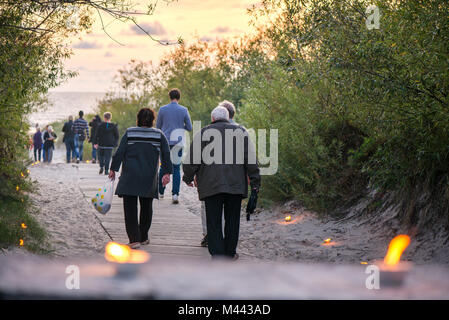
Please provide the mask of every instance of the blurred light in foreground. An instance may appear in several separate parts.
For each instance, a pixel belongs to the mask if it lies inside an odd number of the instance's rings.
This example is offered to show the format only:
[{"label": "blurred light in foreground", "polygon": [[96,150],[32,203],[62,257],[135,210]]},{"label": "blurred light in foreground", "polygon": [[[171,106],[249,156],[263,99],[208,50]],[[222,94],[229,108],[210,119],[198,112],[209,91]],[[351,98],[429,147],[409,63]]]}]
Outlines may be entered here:
[{"label": "blurred light in foreground", "polygon": [[387,254],[384,259],[384,263],[388,266],[394,266],[398,264],[400,260],[401,256],[403,252],[408,246],[410,242],[410,237],[406,235],[399,235],[394,238],[390,242]]},{"label": "blurred light in foreground", "polygon": [[124,245],[114,242],[109,242],[105,249],[105,257],[107,261],[118,263],[128,263],[135,264],[144,263],[149,260],[149,255],[147,252],[139,250],[133,250],[128,246]]}]

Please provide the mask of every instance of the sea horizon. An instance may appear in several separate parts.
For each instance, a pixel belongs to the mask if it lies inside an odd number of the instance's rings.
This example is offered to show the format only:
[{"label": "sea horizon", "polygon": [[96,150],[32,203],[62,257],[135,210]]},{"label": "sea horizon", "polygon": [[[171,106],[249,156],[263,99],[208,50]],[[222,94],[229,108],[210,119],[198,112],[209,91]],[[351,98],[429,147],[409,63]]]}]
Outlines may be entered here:
[{"label": "sea horizon", "polygon": [[42,127],[53,122],[67,119],[70,115],[77,117],[80,110],[82,110],[86,115],[95,112],[98,106],[99,101],[108,93],[106,92],[101,92],[69,91],[50,91],[47,95],[49,103],[45,105],[43,109],[37,111],[29,115],[28,119],[31,126],[38,126]]}]

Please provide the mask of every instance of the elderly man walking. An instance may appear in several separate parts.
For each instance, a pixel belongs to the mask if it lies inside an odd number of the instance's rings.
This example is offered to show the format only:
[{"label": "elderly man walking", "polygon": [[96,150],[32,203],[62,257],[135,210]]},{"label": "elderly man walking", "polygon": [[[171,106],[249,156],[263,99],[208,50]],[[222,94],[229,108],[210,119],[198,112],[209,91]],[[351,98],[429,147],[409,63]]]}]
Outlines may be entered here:
[{"label": "elderly man walking", "polygon": [[[191,187],[195,178],[198,189],[199,199],[205,201],[209,252],[214,257],[226,257],[234,259],[238,258],[236,251],[238,240],[240,223],[241,201],[248,196],[248,176],[250,181],[251,188],[256,192],[259,188],[261,179],[254,148],[245,129],[237,124],[230,123],[228,110],[224,107],[218,106],[211,113],[212,123],[203,128],[199,134],[195,135],[183,167],[184,174],[183,181]],[[222,221],[223,211],[225,223],[224,236],[222,230]]]},{"label": "elderly man walking", "polygon": [[[207,232],[207,226],[206,213],[205,204],[203,200],[201,203],[201,216],[202,226],[203,238],[201,242],[201,246],[203,247],[207,247],[208,245]],[[225,101],[220,102],[218,106],[224,107],[228,110],[229,116],[229,122],[234,124],[238,124],[234,121],[235,112],[236,114],[236,109],[233,103],[227,100],[223,100]]]}]

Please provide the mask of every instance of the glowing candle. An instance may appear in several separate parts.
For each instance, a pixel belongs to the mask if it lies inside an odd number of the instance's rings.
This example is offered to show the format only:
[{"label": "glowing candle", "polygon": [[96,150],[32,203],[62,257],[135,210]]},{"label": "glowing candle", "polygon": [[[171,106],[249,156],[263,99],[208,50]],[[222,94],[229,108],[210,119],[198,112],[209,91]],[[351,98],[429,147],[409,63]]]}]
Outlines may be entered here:
[{"label": "glowing candle", "polygon": [[383,261],[379,261],[377,264],[380,269],[380,286],[401,286],[410,268],[411,263],[405,262],[400,262],[400,259],[404,251],[408,246],[410,242],[410,237],[406,235],[399,235],[392,239],[389,245],[387,253]]}]

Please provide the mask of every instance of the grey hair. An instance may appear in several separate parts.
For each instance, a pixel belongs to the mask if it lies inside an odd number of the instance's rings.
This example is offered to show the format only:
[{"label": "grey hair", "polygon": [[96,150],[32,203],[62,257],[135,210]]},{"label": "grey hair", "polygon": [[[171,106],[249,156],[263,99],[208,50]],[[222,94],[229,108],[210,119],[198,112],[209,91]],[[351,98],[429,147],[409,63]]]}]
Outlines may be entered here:
[{"label": "grey hair", "polygon": [[224,107],[228,110],[230,119],[234,118],[235,113],[236,111],[236,109],[233,103],[227,100],[223,100],[225,101],[220,102],[218,106]]},{"label": "grey hair", "polygon": [[225,107],[221,106],[217,106],[211,113],[211,118],[212,116],[213,121],[222,120],[229,120],[229,113],[227,109]]}]

